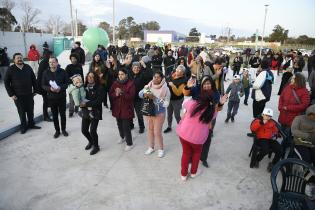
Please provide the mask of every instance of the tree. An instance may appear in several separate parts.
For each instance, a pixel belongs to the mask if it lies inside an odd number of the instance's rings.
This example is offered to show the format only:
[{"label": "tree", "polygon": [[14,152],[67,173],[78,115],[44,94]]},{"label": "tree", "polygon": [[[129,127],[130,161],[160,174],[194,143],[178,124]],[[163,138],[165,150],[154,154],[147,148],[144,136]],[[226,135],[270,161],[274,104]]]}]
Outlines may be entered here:
[{"label": "tree", "polygon": [[24,14],[22,17],[21,25],[24,32],[28,32],[32,26],[33,26],[40,22],[39,21],[38,16],[41,12],[39,9],[35,8],[33,8],[32,3],[28,1],[22,1],[20,6]]},{"label": "tree", "polygon": [[110,29],[110,24],[105,21],[101,22],[98,24],[98,27],[104,29],[109,35]]},{"label": "tree", "polygon": [[82,23],[82,21],[78,20],[78,24],[77,22],[78,26],[77,25],[78,29],[78,36],[82,36],[84,32],[85,30],[86,32],[87,26]]},{"label": "tree", "polygon": [[60,16],[56,15],[51,15],[53,16],[50,16],[46,24],[46,28],[48,33],[53,33],[55,35],[60,34],[58,33],[62,32],[62,28],[63,28],[65,24],[62,20]]},{"label": "tree", "polygon": [[16,24],[17,24],[16,18],[14,17],[10,11],[6,8],[0,8],[0,27],[2,31],[10,31],[12,30],[12,26]]},{"label": "tree", "polygon": [[10,10],[10,13],[15,6],[15,2],[10,0],[1,0],[1,7],[4,8],[8,9],[9,12]]},{"label": "tree", "polygon": [[160,26],[158,22],[154,21],[149,21],[145,23],[140,24],[142,25],[142,29],[145,30],[159,30],[160,28]]},{"label": "tree", "polygon": [[276,41],[279,42],[283,43],[288,37],[288,33],[289,31],[284,29],[284,28],[279,25],[276,25],[274,28],[272,33],[270,34],[269,39],[272,42]]},{"label": "tree", "polygon": [[189,33],[189,36],[200,36],[201,34],[201,32],[200,34],[196,28],[192,28]]}]

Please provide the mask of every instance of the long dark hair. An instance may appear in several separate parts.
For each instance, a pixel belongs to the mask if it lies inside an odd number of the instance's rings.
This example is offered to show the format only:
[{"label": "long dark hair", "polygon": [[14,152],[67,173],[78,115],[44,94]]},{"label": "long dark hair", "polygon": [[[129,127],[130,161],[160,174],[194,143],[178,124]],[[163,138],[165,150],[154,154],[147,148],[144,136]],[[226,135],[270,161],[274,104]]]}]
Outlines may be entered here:
[{"label": "long dark hair", "polygon": [[199,118],[199,121],[206,124],[210,123],[213,117],[215,110],[214,92],[211,90],[205,91],[207,90],[202,90],[200,94],[200,96],[197,100],[197,105],[194,109],[191,114],[191,117],[195,116],[197,113],[202,112]]},{"label": "long dark hair", "polygon": [[88,76],[89,74],[93,74],[94,78],[94,82],[96,87],[100,86],[100,80],[98,75],[93,71],[92,72],[88,72],[85,78],[85,86],[89,85],[88,84]]}]

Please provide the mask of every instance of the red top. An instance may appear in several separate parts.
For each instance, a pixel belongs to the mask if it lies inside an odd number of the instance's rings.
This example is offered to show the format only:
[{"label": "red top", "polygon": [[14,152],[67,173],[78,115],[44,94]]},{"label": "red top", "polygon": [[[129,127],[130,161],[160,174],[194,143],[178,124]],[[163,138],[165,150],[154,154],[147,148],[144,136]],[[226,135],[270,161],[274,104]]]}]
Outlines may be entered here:
[{"label": "red top", "polygon": [[[282,92],[280,96],[278,105],[278,109],[280,113],[278,121],[282,124],[286,126],[291,127],[291,125],[295,117],[303,113],[309,105],[310,103],[310,96],[308,91],[305,87],[301,88],[296,88],[295,85],[290,84],[285,87]],[[293,91],[294,90],[296,94],[300,101],[300,103],[298,102],[294,96]]]},{"label": "red top", "polygon": [[276,135],[278,134],[278,129],[275,122],[272,120],[267,121],[265,124],[261,124],[261,119],[255,119],[252,123],[250,127],[251,131],[257,135],[255,136],[259,139],[271,139]]},{"label": "red top", "polygon": [[[30,49],[28,53],[28,60],[31,61],[38,61],[40,59],[40,55],[39,53],[36,49],[35,45],[31,45]],[[34,49],[31,48],[34,47]]]},{"label": "red top", "polygon": [[[135,87],[134,83],[132,80],[128,80],[126,83],[122,84],[116,81],[115,81],[111,87],[109,94],[112,100],[112,116],[113,116],[118,119],[130,119],[134,118],[134,107]],[[123,92],[120,96],[116,96],[115,88],[120,88]]]}]

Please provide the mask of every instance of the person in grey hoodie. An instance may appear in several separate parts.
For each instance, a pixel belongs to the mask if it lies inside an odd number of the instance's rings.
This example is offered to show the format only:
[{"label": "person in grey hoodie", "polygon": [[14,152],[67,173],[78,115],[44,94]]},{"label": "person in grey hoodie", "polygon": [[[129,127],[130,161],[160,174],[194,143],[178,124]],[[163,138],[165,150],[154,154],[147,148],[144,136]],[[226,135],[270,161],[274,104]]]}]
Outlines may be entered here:
[{"label": "person in grey hoodie", "polygon": [[291,131],[294,138],[295,146],[295,152],[297,152],[301,157],[304,161],[311,163],[315,166],[315,105],[310,105],[306,110],[306,111],[305,115],[296,116],[292,123],[291,127]]},{"label": "person in grey hoodie", "polygon": [[[234,118],[237,113],[239,106],[240,101],[240,97],[242,97],[244,93],[243,85],[240,82],[240,76],[238,75],[234,75],[233,80],[233,81],[229,86],[226,91],[226,95],[230,93],[228,105],[227,116],[225,123],[228,123],[231,118],[232,123],[233,121],[234,123]],[[233,113],[232,111],[233,109]]]}]

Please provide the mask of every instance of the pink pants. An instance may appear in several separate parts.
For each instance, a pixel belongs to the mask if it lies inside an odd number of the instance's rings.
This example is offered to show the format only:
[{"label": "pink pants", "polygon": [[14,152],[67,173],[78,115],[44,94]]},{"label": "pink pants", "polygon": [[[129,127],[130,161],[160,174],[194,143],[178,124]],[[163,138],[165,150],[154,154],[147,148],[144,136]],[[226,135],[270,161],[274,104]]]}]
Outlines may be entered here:
[{"label": "pink pants", "polygon": [[151,116],[144,116],[144,117],[147,122],[148,131],[147,134],[148,139],[149,147],[154,148],[156,142],[158,149],[163,149],[163,143],[162,130],[163,124],[165,120],[165,112],[163,113],[161,113],[153,117]]}]

